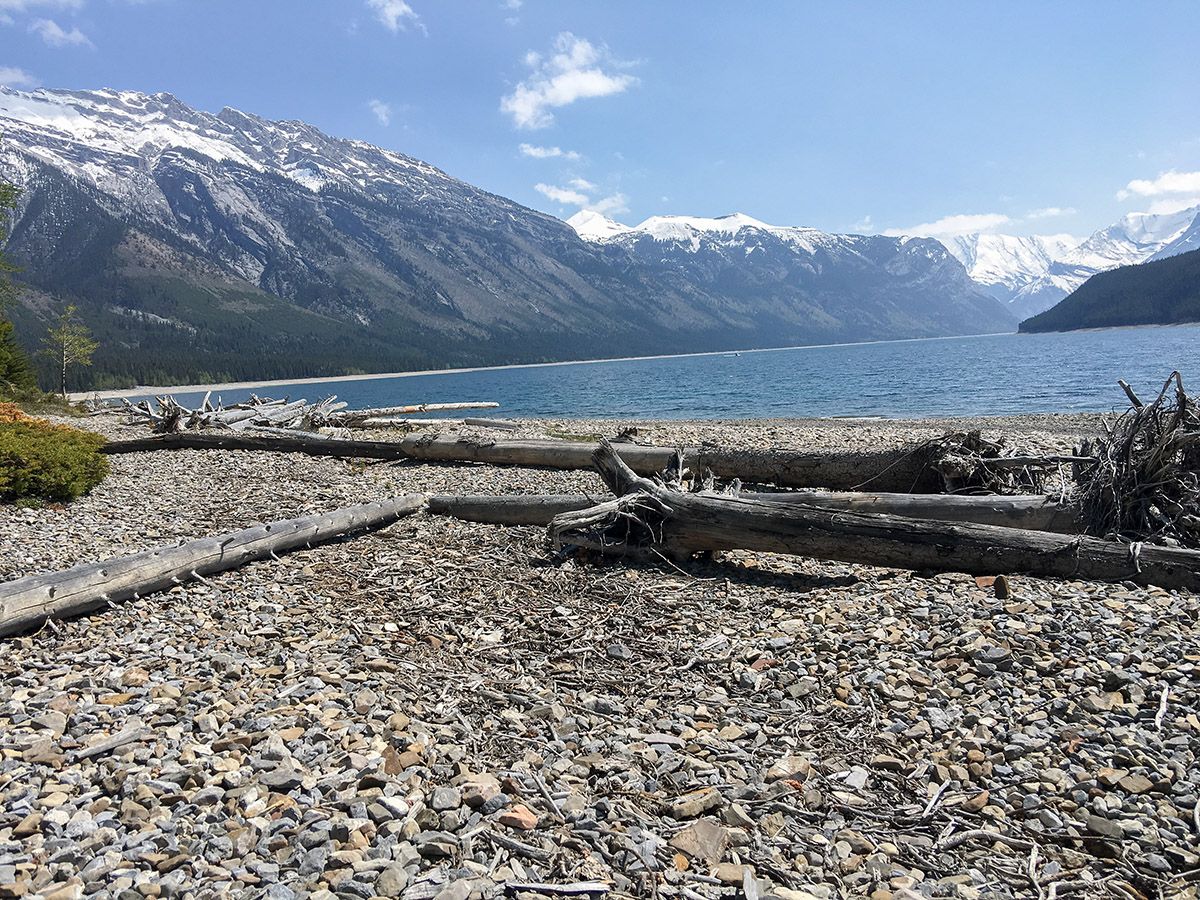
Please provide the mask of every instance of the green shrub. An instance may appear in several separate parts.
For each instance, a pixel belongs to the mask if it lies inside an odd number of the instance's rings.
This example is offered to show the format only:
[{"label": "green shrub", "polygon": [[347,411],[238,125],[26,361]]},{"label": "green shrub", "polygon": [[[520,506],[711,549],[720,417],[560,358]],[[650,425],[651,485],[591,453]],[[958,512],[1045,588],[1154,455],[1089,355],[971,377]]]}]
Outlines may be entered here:
[{"label": "green shrub", "polygon": [[108,460],[98,451],[106,443],[103,436],[66,426],[54,425],[43,420],[14,415],[0,415],[0,501],[69,501],[87,493],[101,481],[109,471]]}]

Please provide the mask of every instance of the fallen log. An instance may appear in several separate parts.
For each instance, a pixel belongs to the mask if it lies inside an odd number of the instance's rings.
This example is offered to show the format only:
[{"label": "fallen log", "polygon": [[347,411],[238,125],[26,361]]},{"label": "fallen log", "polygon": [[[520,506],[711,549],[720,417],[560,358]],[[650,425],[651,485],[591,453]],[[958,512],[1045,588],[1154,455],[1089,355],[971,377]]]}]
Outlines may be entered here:
[{"label": "fallen log", "polygon": [[1200,552],[987,525],[942,522],[881,514],[870,514],[673,491],[634,474],[606,441],[594,456],[598,471],[618,498],[584,511],[560,513],[549,525],[549,536],[559,546],[575,545],[611,555],[689,557],[698,552],[739,549],[781,553],[877,566],[983,575],[1022,573],[1045,577],[1107,581],[1127,581],[1171,589],[1200,590]]},{"label": "fallen log", "polygon": [[556,516],[563,512],[586,509],[596,505],[599,500],[583,495],[434,495],[429,498],[427,509],[430,514],[446,516],[467,521],[499,525],[546,525]]},{"label": "fallen log", "polygon": [[1045,495],[956,495],[805,491],[765,493],[742,492],[738,497],[768,503],[805,505],[826,509],[865,513],[879,513],[923,519],[992,525],[1065,534],[1079,534],[1083,532],[1079,509],[1076,505]]},{"label": "fallen log", "polygon": [[261,558],[329,541],[345,534],[384,527],[424,507],[425,499],[420,495],[408,495],[300,518],[270,522],[229,534],[209,537],[95,563],[83,564],[64,571],[15,579],[0,585],[0,638],[35,628],[46,621],[82,614],[114,603],[166,589],[189,580],[238,567]]},{"label": "fallen log", "polygon": [[[285,436],[257,436],[227,432],[181,432],[158,436],[109,442],[102,451],[110,454],[168,449],[217,449],[307,453],[313,455],[348,458],[357,457],[392,460],[408,458],[441,462],[467,462],[569,470],[591,469],[596,443],[541,439],[490,441],[449,436],[415,435],[391,442],[378,441],[314,439],[307,435]],[[924,445],[913,447],[878,451],[817,454],[788,450],[750,451],[709,448],[687,448],[682,451],[683,464],[693,472],[709,470],[717,477],[787,487],[819,487],[842,490],[864,487],[874,490],[940,492],[942,479],[933,464],[935,450]],[[679,454],[675,449],[623,443],[616,445],[621,458],[639,475],[661,473]]]},{"label": "fallen log", "polygon": [[[784,505],[805,505],[819,508],[868,513],[884,513],[923,519],[996,525],[1069,534],[1079,534],[1078,508],[1043,495],[978,496],[798,491],[782,493],[743,492],[737,496],[745,500]],[[546,525],[560,513],[588,509],[601,502],[584,495],[433,495],[427,507],[430,513],[481,523],[503,525]],[[729,495],[707,494],[719,498]]]}]

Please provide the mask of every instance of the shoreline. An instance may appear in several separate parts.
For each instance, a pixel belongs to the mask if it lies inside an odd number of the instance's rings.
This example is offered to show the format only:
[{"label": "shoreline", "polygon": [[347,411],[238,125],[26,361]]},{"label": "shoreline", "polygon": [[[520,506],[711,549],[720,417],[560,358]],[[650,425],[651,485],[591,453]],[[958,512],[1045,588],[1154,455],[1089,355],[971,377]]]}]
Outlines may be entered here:
[{"label": "shoreline", "polygon": [[869,341],[862,341],[737,349],[637,356],[598,358],[532,363],[516,363],[488,366],[477,366],[392,372],[243,381],[214,384],[171,385],[167,386],[143,385],[132,388],[71,392],[68,396],[72,403],[98,395],[103,399],[115,399],[144,396],[159,393],[199,393],[224,390],[245,390],[266,387],[349,382],[522,369],[721,356],[800,350],[863,346],[1006,336],[1017,332],[990,333]]}]

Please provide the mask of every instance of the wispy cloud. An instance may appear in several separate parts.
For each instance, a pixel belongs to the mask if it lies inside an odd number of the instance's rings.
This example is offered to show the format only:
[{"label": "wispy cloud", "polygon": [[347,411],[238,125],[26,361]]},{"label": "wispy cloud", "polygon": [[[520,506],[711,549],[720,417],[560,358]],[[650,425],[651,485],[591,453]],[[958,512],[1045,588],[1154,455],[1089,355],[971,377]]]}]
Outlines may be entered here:
[{"label": "wispy cloud", "polygon": [[82,8],[85,0],[0,0],[0,13],[23,13],[35,9],[53,9],[76,10]]},{"label": "wispy cloud", "polygon": [[59,48],[69,46],[93,46],[91,40],[76,27],[72,27],[70,31],[65,30],[56,21],[49,19],[37,19],[29,27],[29,31],[39,34],[47,46]]},{"label": "wispy cloud", "polygon": [[575,190],[542,183],[537,183],[534,187],[537,191],[553,201],[562,204],[582,207],[590,202],[590,198],[586,195]]},{"label": "wispy cloud", "polygon": [[1060,207],[1052,206],[1033,210],[1026,214],[1026,218],[1035,220],[1040,219],[1062,217],[1074,215],[1078,212],[1074,207]]},{"label": "wispy cloud", "polygon": [[1200,194],[1190,196],[1180,196],[1160,199],[1153,201],[1145,211],[1154,215],[1167,215],[1200,206]]},{"label": "wispy cloud", "polygon": [[1149,197],[1184,194],[1200,194],[1200,171],[1190,172],[1182,172],[1171,170],[1160,174],[1156,179],[1138,179],[1131,181],[1116,195],[1118,200],[1126,200],[1133,196]]},{"label": "wispy cloud", "polygon": [[592,195],[597,186],[581,178],[573,178],[569,183],[570,187],[563,187],[541,183],[534,185],[535,190],[554,202],[611,216],[628,212],[628,196],[619,192],[592,200]]},{"label": "wispy cloud", "polygon": [[548,56],[533,52],[526,54],[525,63],[532,73],[501,99],[500,109],[510,116],[517,128],[534,129],[547,127],[555,121],[552,110],[566,106],[580,99],[600,97],[621,93],[636,83],[637,79],[629,74],[614,70],[628,65],[613,59],[605,47],[596,45],[569,32],[562,32],[555,39],[552,53]]},{"label": "wispy cloud", "polygon": [[36,86],[38,82],[36,78],[29,73],[19,68],[15,67],[0,66],[0,85],[5,85],[11,87],[29,87]]},{"label": "wispy cloud", "polygon": [[560,158],[573,161],[581,159],[581,154],[572,150],[564,150],[556,146],[540,146],[523,143],[519,145],[519,152],[524,156],[539,159]]},{"label": "wispy cloud", "polygon": [[932,222],[915,225],[905,228],[887,229],[882,233],[888,236],[948,237],[979,232],[988,232],[1012,222],[1009,216],[997,213],[963,214],[947,216]]},{"label": "wispy cloud", "polygon": [[392,113],[392,109],[389,104],[378,99],[370,99],[367,104],[370,110],[382,126],[386,126],[390,125]]},{"label": "wispy cloud", "polygon": [[367,5],[375,14],[377,18],[389,31],[396,32],[406,30],[411,26],[426,31],[418,15],[405,0],[366,0]]},{"label": "wispy cloud", "polygon": [[851,225],[851,232],[857,234],[871,234],[874,230],[874,225],[871,215],[865,215],[861,220]]}]

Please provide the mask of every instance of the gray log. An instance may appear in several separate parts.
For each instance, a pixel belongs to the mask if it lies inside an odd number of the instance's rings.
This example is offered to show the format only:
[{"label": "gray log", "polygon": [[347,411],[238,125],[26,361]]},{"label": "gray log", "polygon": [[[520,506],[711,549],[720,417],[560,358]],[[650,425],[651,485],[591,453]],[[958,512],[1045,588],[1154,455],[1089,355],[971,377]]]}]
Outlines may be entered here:
[{"label": "gray log", "polygon": [[[1042,495],[986,496],[806,491],[776,493],[741,492],[741,499],[773,504],[794,505],[798,504],[821,508],[870,513],[882,513],[953,522],[969,522],[1069,534],[1080,533],[1077,508]],[[559,513],[587,509],[601,501],[582,495],[435,495],[429,499],[428,512],[465,520],[498,525],[546,525]],[[727,495],[711,494],[719,498]]]},{"label": "gray log", "polygon": [[[571,470],[592,469],[592,456],[599,446],[595,443],[544,439],[492,441],[445,436],[411,435],[399,441],[315,440],[307,436],[260,438],[242,434],[191,432],[112,442],[103,449],[107,453],[139,452],[163,449],[236,449],[303,453],[344,458],[417,459],[444,462],[467,462]],[[692,448],[683,449],[684,465],[696,473],[709,468],[717,477],[789,487],[822,487],[837,490],[860,488],[898,491],[939,492],[942,478],[930,464],[933,451],[925,445],[881,451],[817,454],[788,450],[751,451]],[[676,456],[676,449],[624,443],[617,446],[622,459],[638,474],[648,475],[661,473]]]},{"label": "gray log", "polygon": [[1038,576],[1154,585],[1168,589],[1200,590],[1200,552],[1147,545],[1129,545],[1093,538],[1000,527],[821,509],[802,505],[764,503],[738,498],[674,492],[637,476],[605,442],[595,456],[597,468],[618,499],[585,511],[561,513],[549,526],[550,537],[560,546],[575,545],[614,555],[665,555],[681,559],[703,551],[742,549],[905,569],[990,575],[1024,573]]},{"label": "gray log", "polygon": [[238,567],[264,557],[326,542],[348,533],[381,528],[424,507],[425,498],[420,495],[408,495],[300,518],[271,522],[229,534],[205,538],[96,563],[83,564],[64,571],[21,578],[0,584],[0,638],[34,628],[51,618],[58,619],[86,613],[120,601],[167,589],[191,579]]}]

